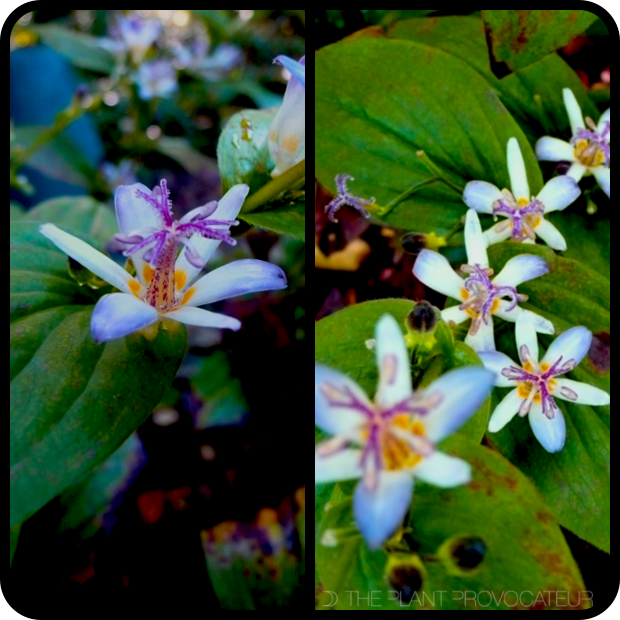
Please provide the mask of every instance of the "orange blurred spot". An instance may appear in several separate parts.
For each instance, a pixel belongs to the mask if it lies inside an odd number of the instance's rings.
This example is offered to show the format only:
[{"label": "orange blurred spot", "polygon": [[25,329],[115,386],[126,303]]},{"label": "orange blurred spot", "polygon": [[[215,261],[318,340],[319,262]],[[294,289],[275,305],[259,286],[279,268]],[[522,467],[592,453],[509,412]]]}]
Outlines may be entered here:
[{"label": "orange blurred spot", "polygon": [[137,499],[137,503],[140,514],[144,522],[150,525],[154,524],[160,520],[164,511],[165,499],[165,495],[161,489],[142,493]]}]

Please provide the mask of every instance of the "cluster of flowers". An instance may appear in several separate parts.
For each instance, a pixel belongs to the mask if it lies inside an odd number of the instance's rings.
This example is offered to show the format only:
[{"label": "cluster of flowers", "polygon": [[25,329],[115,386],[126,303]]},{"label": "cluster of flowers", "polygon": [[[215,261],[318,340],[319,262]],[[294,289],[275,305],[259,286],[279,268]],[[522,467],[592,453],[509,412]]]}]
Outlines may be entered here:
[{"label": "cluster of flowers", "polygon": [[[524,254],[511,258],[495,278],[487,257],[487,245],[506,240],[534,244],[537,235],[558,251],[567,249],[563,236],[544,216],[568,206],[581,194],[577,183],[586,172],[592,173],[609,196],[609,110],[596,127],[589,118],[587,130],[572,91],[564,91],[574,136],[570,144],[551,138],[542,138],[536,146],[539,159],[575,161],[568,175],[550,180],[536,198],[531,197],[524,161],[516,138],[508,142],[508,163],[512,192],[478,180],[467,184],[463,198],[469,209],[466,217],[465,236],[468,263],[461,267],[462,276],[454,271],[447,260],[437,252],[422,249],[415,264],[414,275],[427,286],[461,303],[442,312],[442,318],[451,326],[472,319],[466,341],[479,355],[485,367],[460,368],[444,375],[422,391],[412,391],[409,353],[401,329],[393,316],[385,315],[376,326],[376,348],[380,378],[374,404],[355,382],[340,373],[319,364],[315,365],[315,425],[334,437],[319,443],[315,450],[315,483],[325,483],[362,478],[354,493],[354,511],[357,523],[370,548],[379,548],[400,525],[412,502],[413,478],[447,489],[471,482],[471,468],[465,461],[437,452],[436,445],[457,430],[475,414],[494,387],[513,388],[496,409],[489,423],[489,432],[499,431],[517,415],[528,418],[535,437],[550,454],[563,450],[567,435],[565,419],[555,399],[599,407],[610,404],[610,396],[601,389],[561,377],[575,369],[590,351],[593,335],[586,327],[573,327],[558,337],[541,359],[537,333],[555,334],[552,322],[518,305],[528,299],[516,290],[521,283],[546,275],[550,268],[541,257]],[[516,324],[516,340],[520,363],[495,350],[493,315]],[[369,203],[349,195],[343,177],[338,177],[339,195],[327,208],[330,216],[345,203],[363,212]],[[508,218],[483,234],[478,212]]]}]

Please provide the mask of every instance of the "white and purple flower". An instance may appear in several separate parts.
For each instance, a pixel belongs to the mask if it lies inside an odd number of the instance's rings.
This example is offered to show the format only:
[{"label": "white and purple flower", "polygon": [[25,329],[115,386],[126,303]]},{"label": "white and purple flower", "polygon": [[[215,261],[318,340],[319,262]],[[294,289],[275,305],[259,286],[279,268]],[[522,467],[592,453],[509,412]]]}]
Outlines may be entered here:
[{"label": "white and purple flower", "polygon": [[425,389],[417,392],[412,389],[410,362],[402,332],[394,317],[385,314],[376,325],[376,346],[380,378],[374,404],[356,383],[341,373],[319,364],[315,364],[315,425],[333,436],[315,447],[315,482],[320,484],[361,478],[354,495],[354,512],[357,523],[370,548],[377,549],[394,533],[402,522],[411,504],[415,479],[443,488],[452,488],[471,483],[471,466],[466,462],[438,451],[437,444],[456,431],[469,420],[484,402],[492,389],[493,375],[483,368],[474,366],[454,370],[442,376]]},{"label": "white and purple flower", "polygon": [[576,181],[572,177],[564,176],[551,179],[536,197],[531,197],[523,155],[516,138],[511,138],[508,143],[507,156],[512,191],[505,189],[501,190],[488,182],[474,181],[467,184],[463,196],[466,205],[480,213],[493,215],[496,219],[500,216],[508,219],[495,225],[485,233],[489,245],[511,239],[516,242],[535,243],[537,236],[553,249],[563,251],[567,249],[566,242],[559,230],[544,217],[551,212],[565,209],[577,199],[581,192]]},{"label": "white and purple flower", "polygon": [[144,100],[149,100],[155,97],[160,97],[164,98],[169,96],[178,90],[177,75],[176,70],[171,61],[162,59],[141,64],[136,73],[135,80],[139,90],[139,97]]},{"label": "white and purple flower", "polygon": [[347,182],[355,179],[347,174],[336,175],[335,179],[337,190],[337,196],[325,207],[325,211],[330,221],[337,223],[338,221],[335,216],[336,212],[343,206],[347,205],[353,208],[366,218],[370,218],[370,213],[364,208],[376,202],[374,198],[364,199],[353,196],[348,190],[347,186]]},{"label": "white and purple flower", "polygon": [[470,208],[466,217],[465,236],[468,264],[461,266],[464,278],[454,271],[445,257],[438,253],[425,249],[421,251],[414,266],[413,273],[426,286],[451,298],[459,300],[462,304],[442,310],[442,318],[448,323],[461,324],[471,318],[472,322],[465,342],[476,351],[495,350],[493,314],[507,321],[515,322],[523,313],[533,318],[537,331],[553,335],[555,329],[550,321],[519,306],[520,302],[527,301],[527,296],[519,294],[516,287],[524,282],[543,276],[550,270],[544,258],[526,254],[513,257],[493,280],[493,272],[490,268],[486,249],[487,243],[476,212]]},{"label": "white and purple flower", "polygon": [[279,109],[272,123],[269,134],[268,143],[269,151],[275,163],[275,167],[271,174],[275,178],[305,159],[305,56],[298,62],[283,55],[276,57],[275,61],[286,68],[291,74],[282,105]]},{"label": "white and purple flower", "polygon": [[506,354],[494,351],[479,353],[485,367],[496,374],[496,386],[514,388],[497,407],[490,420],[489,431],[493,433],[498,432],[518,414],[523,417],[528,416],[533,432],[543,447],[551,454],[562,450],[566,441],[566,423],[562,412],[556,403],[557,399],[584,405],[603,406],[610,404],[610,395],[598,388],[561,377],[579,365],[589,352],[592,342],[592,333],[586,327],[575,327],[565,332],[555,340],[541,360],[536,332],[529,317],[523,316],[517,321],[516,338],[521,364],[514,363]]},{"label": "white and purple flower", "polygon": [[[234,185],[220,201],[194,209],[177,222],[172,219],[166,181],[152,191],[140,184],[118,187],[115,197],[116,214],[121,232],[116,239],[127,246],[125,255],[130,256],[136,270],[135,278],[119,265],[81,240],[49,224],[42,225],[39,230],[66,254],[121,291],[103,296],[94,309],[91,321],[91,332],[96,342],[103,342],[148,328],[144,335],[157,334],[155,327],[161,319],[169,319],[191,325],[239,330],[242,324],[237,319],[198,308],[203,305],[245,294],[286,288],[286,276],[280,268],[267,262],[250,259],[236,261],[223,266],[196,280],[200,272],[221,242],[236,244],[229,232],[249,190],[248,185]],[[185,245],[177,257],[179,244]]]},{"label": "white and purple flower", "polygon": [[585,123],[582,112],[573,92],[569,89],[564,89],[563,93],[573,135],[571,141],[567,142],[551,137],[544,137],[539,140],[536,147],[536,153],[539,160],[562,162],[563,161],[572,163],[567,175],[573,178],[578,182],[587,174],[593,174],[600,186],[606,194],[610,197],[610,110],[605,111],[599,121],[598,125],[590,118],[586,118]]},{"label": "white and purple flower", "polygon": [[118,25],[120,36],[126,50],[128,50],[131,54],[133,62],[137,65],[143,60],[147,52],[162,32],[163,26],[159,21],[152,19],[144,19],[138,16],[131,16],[129,17],[120,17]]}]

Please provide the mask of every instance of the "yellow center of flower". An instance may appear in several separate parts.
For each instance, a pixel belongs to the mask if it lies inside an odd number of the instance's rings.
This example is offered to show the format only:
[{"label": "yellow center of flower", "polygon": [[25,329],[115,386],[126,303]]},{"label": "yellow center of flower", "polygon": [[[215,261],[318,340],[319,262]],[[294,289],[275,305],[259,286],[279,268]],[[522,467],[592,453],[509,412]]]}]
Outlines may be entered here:
[{"label": "yellow center of flower", "polygon": [[[470,306],[465,309],[466,313],[473,319],[477,318],[481,315],[474,308]],[[493,302],[491,307],[490,314],[495,314],[499,308],[500,303],[500,299],[496,298]],[[470,297],[470,293],[467,289],[463,288],[461,291],[461,296],[464,302]]]},{"label": "yellow center of flower", "polygon": [[579,140],[576,145],[574,153],[577,160],[582,164],[590,168],[599,166],[605,163],[605,154],[598,144],[594,143],[589,144],[587,140]]},{"label": "yellow center of flower", "polygon": [[[412,447],[404,440],[389,431],[382,433],[381,442],[381,449],[386,470],[391,471],[396,471],[406,468],[416,467],[424,458],[414,451]],[[422,423],[418,421],[412,422],[410,416],[404,415],[398,415],[393,419],[392,424],[402,430],[417,436],[425,436],[425,429]]]},{"label": "yellow center of flower", "polygon": [[[520,382],[517,386],[518,396],[524,400],[528,399],[533,389],[538,389],[538,387],[529,382]],[[555,379],[552,378],[547,381],[547,388],[550,394],[553,394],[557,383]],[[523,369],[527,372],[536,374],[532,362],[528,361],[523,364]],[[538,403],[542,403],[542,398],[541,393],[537,391],[533,398],[533,402]],[[540,364],[540,373],[543,374],[549,370],[550,368],[549,364]]]}]

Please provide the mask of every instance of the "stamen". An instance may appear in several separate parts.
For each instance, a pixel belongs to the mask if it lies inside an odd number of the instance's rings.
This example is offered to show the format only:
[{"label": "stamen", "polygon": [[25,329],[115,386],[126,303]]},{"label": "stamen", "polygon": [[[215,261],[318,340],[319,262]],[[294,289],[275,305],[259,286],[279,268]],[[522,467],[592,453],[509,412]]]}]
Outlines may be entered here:
[{"label": "stamen", "polygon": [[[597,160],[597,154],[602,153],[604,157],[604,163],[606,167],[610,167],[610,144],[607,137],[610,132],[610,121],[606,122],[603,130],[599,133],[596,125],[590,117],[585,120],[591,129],[580,129],[571,140],[571,144],[577,148],[576,154],[582,163],[589,167],[596,167],[599,163]],[[587,144],[584,149],[579,147],[579,141],[585,141]]]},{"label": "stamen", "polygon": [[531,357],[529,349],[526,345],[521,345],[520,350],[521,358],[524,363],[531,360]]},{"label": "stamen", "polygon": [[532,240],[536,240],[536,235],[534,225],[537,219],[544,215],[545,208],[541,202],[535,199],[525,206],[520,206],[509,191],[505,189],[502,192],[503,198],[498,200],[493,203],[493,213],[496,220],[498,215],[503,215],[508,218],[507,222],[497,226],[497,232],[503,232],[507,227],[512,226],[512,231],[511,236],[513,240],[521,242],[527,238]]},{"label": "stamen", "polygon": [[371,214],[364,208],[376,202],[374,198],[367,200],[353,196],[348,192],[347,185],[347,180],[355,180],[350,175],[344,174],[336,176],[336,182],[338,194],[325,208],[325,213],[327,213],[330,221],[337,223],[338,221],[335,217],[335,213],[343,206],[348,205],[360,212],[364,217],[369,218]]},{"label": "stamen", "polygon": [[571,389],[565,386],[563,386],[560,391],[561,394],[565,397],[575,402],[578,398],[578,393]]}]

